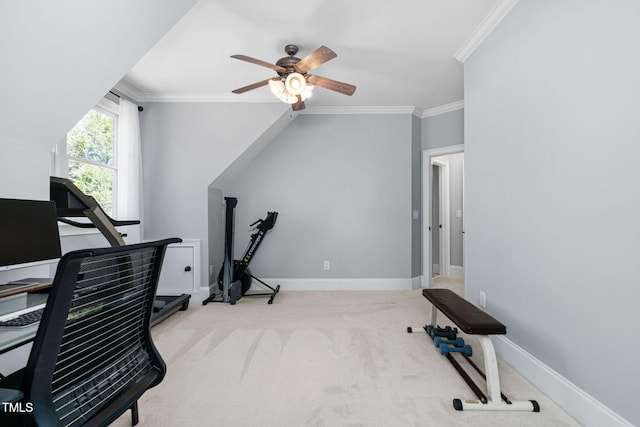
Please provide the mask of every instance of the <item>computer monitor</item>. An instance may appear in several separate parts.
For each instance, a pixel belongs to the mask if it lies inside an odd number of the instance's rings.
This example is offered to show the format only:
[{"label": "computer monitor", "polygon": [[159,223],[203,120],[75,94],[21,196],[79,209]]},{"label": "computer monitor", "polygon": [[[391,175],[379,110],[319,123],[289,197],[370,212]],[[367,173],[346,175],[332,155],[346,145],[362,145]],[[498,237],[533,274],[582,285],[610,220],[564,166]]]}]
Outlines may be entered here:
[{"label": "computer monitor", "polygon": [[9,199],[0,199],[0,268],[42,261],[53,260],[61,257],[61,251],[55,202],[47,201]]}]

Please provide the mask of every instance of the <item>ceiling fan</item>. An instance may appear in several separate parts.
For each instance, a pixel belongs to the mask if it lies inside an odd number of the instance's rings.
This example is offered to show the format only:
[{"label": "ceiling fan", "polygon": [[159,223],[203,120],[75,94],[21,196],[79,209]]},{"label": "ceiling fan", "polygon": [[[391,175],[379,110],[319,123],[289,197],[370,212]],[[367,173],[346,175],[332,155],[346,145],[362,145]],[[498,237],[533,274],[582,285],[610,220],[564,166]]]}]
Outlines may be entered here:
[{"label": "ceiling fan", "polygon": [[230,57],[266,67],[276,71],[279,77],[270,78],[232,91],[233,93],[240,94],[267,85],[276,96],[284,102],[291,104],[294,111],[305,109],[304,100],[310,96],[313,86],[317,86],[351,96],[355,91],[357,86],[314,75],[306,74],[313,69],[338,56],[335,52],[325,46],[321,46],[303,59],[295,57],[298,50],[298,46],[289,44],[284,49],[288,56],[281,58],[274,64],[243,55],[234,55]]}]

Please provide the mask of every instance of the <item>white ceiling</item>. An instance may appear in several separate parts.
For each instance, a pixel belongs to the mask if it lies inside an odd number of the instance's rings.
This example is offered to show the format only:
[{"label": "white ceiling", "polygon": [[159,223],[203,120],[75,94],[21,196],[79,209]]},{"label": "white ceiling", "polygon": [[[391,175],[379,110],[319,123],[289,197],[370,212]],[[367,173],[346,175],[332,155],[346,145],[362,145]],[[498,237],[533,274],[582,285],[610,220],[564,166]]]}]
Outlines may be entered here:
[{"label": "white ceiling", "polygon": [[241,102],[271,101],[275,99],[266,86],[240,95],[232,94],[232,90],[277,75],[267,68],[230,58],[231,54],[242,54],[272,63],[286,55],[283,49],[286,44],[297,44],[300,50],[296,57],[302,58],[323,44],[335,51],[338,57],[313,70],[313,74],[356,85],[357,91],[351,97],[316,87],[313,97],[306,102],[308,107],[413,107],[426,110],[463,100],[463,65],[453,57],[490,13],[500,7],[501,0],[400,0],[395,2],[376,0],[319,0],[266,2],[259,0],[201,0],[130,70],[117,87],[139,101],[194,100]]}]

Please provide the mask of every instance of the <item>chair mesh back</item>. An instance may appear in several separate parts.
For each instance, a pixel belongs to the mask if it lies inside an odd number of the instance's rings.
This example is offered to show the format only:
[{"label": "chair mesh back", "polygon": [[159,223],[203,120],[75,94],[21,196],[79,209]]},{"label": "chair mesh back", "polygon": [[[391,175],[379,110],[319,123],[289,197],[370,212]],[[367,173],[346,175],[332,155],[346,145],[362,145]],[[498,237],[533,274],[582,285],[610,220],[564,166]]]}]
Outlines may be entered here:
[{"label": "chair mesh back", "polygon": [[153,368],[145,347],[148,325],[149,307],[154,296],[155,288],[151,283],[154,278],[156,257],[161,256],[155,247],[127,251],[126,255],[116,253],[84,258],[80,267],[53,375],[52,388],[54,407],[64,425],[80,425],[122,390],[128,388]]}]

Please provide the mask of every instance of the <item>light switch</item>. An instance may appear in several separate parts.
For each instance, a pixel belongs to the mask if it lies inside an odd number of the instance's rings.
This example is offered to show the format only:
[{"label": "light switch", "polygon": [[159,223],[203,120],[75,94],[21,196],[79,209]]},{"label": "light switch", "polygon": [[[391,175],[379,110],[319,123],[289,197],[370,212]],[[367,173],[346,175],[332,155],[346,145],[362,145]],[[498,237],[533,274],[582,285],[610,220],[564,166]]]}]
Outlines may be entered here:
[{"label": "light switch", "polygon": [[412,212],[412,216],[413,220],[415,220],[419,219],[419,211],[417,210],[413,210]]},{"label": "light switch", "polygon": [[456,216],[457,218],[461,218],[462,216],[462,211],[460,210],[456,210]]}]

